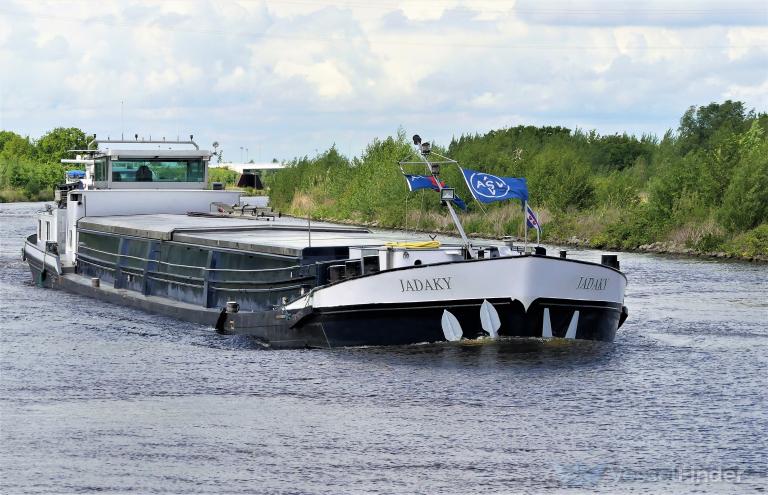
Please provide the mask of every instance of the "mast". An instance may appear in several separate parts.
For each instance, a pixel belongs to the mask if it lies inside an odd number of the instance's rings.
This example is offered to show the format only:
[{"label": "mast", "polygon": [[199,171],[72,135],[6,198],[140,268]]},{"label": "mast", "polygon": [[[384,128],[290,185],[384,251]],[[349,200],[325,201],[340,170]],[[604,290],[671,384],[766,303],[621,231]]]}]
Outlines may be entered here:
[{"label": "mast", "polygon": [[[428,157],[431,152],[431,146],[429,142],[422,143],[421,138],[417,135],[413,135],[414,144],[417,149],[417,153],[425,164],[429,172],[434,179],[442,198],[443,187],[439,178],[440,168],[441,162],[431,162]],[[453,207],[451,200],[443,200],[462,239],[465,247],[469,250],[471,245],[458,216]],[[449,163],[456,163],[453,159]]]}]

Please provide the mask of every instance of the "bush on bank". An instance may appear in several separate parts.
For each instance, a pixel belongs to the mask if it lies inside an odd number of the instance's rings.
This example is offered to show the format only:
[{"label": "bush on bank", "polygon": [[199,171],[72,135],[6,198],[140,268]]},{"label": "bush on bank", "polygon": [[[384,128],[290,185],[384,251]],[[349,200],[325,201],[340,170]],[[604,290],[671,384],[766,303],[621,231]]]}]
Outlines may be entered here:
[{"label": "bush on bank", "polygon": [[39,201],[52,199],[55,185],[62,182],[66,168],[59,161],[72,155],[67,150],[86,148],[88,139],[83,131],[75,128],[56,128],[34,141],[10,131],[0,131],[0,201]]}]

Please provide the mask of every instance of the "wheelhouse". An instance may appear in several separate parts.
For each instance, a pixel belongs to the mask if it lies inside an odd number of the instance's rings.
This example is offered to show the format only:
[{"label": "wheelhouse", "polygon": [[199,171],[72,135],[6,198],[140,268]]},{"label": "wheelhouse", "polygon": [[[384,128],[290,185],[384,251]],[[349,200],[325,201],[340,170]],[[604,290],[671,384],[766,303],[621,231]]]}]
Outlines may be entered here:
[{"label": "wheelhouse", "polygon": [[94,189],[205,189],[207,182],[207,172],[210,155],[207,151],[193,150],[163,150],[159,152],[140,150],[107,150],[93,156],[91,167]]}]

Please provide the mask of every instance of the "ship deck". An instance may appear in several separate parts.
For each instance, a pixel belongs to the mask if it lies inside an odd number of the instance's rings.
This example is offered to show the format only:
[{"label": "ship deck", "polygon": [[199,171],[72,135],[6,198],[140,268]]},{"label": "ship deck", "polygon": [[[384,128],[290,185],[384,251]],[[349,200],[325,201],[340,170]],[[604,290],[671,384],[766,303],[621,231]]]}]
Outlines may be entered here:
[{"label": "ship deck", "polygon": [[301,256],[303,250],[308,247],[358,246],[378,246],[391,241],[416,240],[415,236],[399,232],[372,232],[365,227],[338,225],[326,222],[311,222],[311,236],[306,219],[290,217],[272,218],[265,217],[209,216],[166,214],[90,217],[83,217],[77,225],[80,230],[124,236],[145,238],[164,241],[174,241],[189,244],[292,256]]}]

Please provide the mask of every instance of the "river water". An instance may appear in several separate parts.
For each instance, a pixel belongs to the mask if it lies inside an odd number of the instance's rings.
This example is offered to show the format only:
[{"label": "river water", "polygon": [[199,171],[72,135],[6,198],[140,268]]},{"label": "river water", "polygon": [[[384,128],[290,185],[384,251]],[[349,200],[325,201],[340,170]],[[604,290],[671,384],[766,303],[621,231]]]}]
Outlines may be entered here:
[{"label": "river water", "polygon": [[[588,491],[611,493],[738,493],[764,491],[768,481],[768,265],[621,253],[622,268],[630,279],[626,300],[631,315],[613,344],[578,342],[509,342],[474,345],[439,344],[404,347],[267,352],[240,338],[215,335],[210,329],[35,286],[19,254],[23,238],[34,230],[34,213],[42,204],[0,205],[0,487],[2,493],[86,492],[189,493],[580,493]],[[581,250],[572,256],[598,261],[599,252]]]}]

